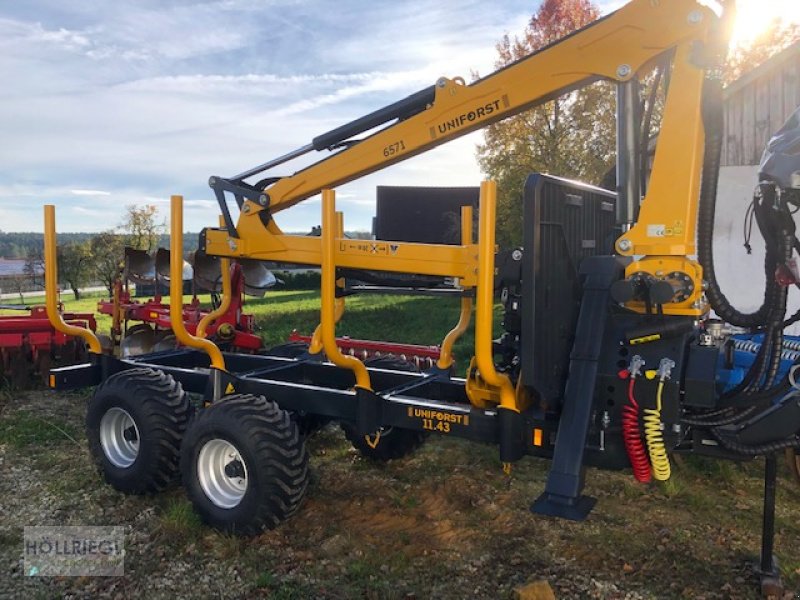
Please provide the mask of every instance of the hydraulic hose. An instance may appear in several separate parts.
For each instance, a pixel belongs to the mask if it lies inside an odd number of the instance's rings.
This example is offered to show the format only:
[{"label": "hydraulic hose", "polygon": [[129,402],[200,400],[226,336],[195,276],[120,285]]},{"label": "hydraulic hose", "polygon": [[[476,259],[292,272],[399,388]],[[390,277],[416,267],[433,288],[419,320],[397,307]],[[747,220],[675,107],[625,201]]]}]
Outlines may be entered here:
[{"label": "hydraulic hose", "polygon": [[710,78],[705,81],[703,97],[703,119],[706,138],[700,200],[698,208],[698,260],[703,269],[704,278],[708,285],[706,293],[712,307],[720,318],[735,326],[751,328],[763,325],[768,314],[771,295],[774,290],[774,278],[766,264],[767,282],[764,302],[760,308],[752,313],[743,313],[735,309],[721,290],[716,278],[713,253],[713,238],[718,182],[723,136],[722,84],[720,80]]},{"label": "hydraulic hose", "polygon": [[755,412],[755,406],[751,406],[743,410],[734,414],[714,420],[705,420],[701,418],[681,418],[681,424],[688,425],[707,428],[718,427],[735,423]]},{"label": "hydraulic hose", "polygon": [[628,403],[622,408],[622,428],[624,445],[630,461],[635,479],[640,482],[645,483],[650,482],[652,474],[647,452],[642,441],[639,418],[640,408],[634,396],[635,376],[631,376],[628,383]]},{"label": "hydraulic hose", "polygon": [[765,455],[789,448],[800,448],[800,437],[796,436],[782,440],[754,446],[745,445],[726,438],[716,430],[712,428],[711,433],[720,444],[727,449],[742,455],[751,456]]},{"label": "hydraulic hose", "polygon": [[671,475],[671,467],[669,458],[664,443],[661,420],[662,396],[664,385],[663,378],[658,384],[656,399],[656,409],[644,409],[644,425],[646,442],[653,470],[653,477],[660,481],[665,481],[669,479]]}]

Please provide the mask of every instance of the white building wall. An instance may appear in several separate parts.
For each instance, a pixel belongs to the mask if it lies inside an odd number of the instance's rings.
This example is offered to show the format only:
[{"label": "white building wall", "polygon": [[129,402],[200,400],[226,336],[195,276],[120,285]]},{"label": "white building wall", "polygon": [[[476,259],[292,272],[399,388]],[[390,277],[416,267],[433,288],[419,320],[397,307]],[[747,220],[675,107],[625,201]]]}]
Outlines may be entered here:
[{"label": "white building wall", "polygon": [[[746,209],[752,200],[753,190],[757,182],[758,166],[735,166],[722,168],[720,173],[716,215],[714,249],[717,278],[723,292],[737,309],[747,312],[757,309],[762,304],[765,281],[763,265],[764,261],[764,244],[755,222],[751,240],[752,254],[748,255],[744,247],[743,226]],[[795,287],[790,289],[787,316],[791,316],[800,306],[800,290]],[[800,335],[800,324],[795,324],[786,331],[791,334]]]}]

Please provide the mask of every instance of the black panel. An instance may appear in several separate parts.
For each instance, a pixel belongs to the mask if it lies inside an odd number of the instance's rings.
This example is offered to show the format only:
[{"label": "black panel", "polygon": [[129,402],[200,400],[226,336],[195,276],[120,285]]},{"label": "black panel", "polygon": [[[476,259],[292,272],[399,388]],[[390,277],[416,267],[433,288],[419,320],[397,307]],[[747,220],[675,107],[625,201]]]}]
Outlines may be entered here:
[{"label": "black panel", "polygon": [[587,257],[613,254],[613,245],[618,235],[615,213],[616,194],[600,188],[541,174],[532,174],[526,181],[523,203],[524,215],[524,251],[522,267],[522,308],[521,353],[523,383],[535,390],[539,397],[551,406],[559,404],[563,395],[582,293],[579,272],[581,262]]},{"label": "black panel", "polygon": [[374,234],[378,240],[439,244],[461,244],[461,207],[467,205],[473,206],[476,219],[480,189],[476,187],[422,187],[400,186],[377,186],[377,202]]}]

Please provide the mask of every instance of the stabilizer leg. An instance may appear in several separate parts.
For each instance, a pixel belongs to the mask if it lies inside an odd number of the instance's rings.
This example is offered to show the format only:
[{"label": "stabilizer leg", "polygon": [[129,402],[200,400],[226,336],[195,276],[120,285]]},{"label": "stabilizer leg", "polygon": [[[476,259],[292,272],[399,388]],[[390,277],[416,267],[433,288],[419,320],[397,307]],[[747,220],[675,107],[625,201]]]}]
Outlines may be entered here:
[{"label": "stabilizer leg", "polygon": [[777,456],[773,453],[766,456],[765,464],[763,517],[762,534],[762,544],[760,562],[757,572],[760,578],[762,595],[766,597],[783,596],[784,588],[777,559],[773,553],[774,546],[777,467]]},{"label": "stabilizer leg", "polygon": [[574,344],[570,359],[569,378],[566,385],[563,410],[560,420],[551,468],[544,493],[534,503],[531,508],[534,513],[580,521],[585,519],[596,503],[595,499],[582,495],[585,468],[583,462],[584,449],[590,422],[599,360],[607,324],[610,299],[609,289],[614,281],[620,279],[624,267],[615,257],[589,257],[581,265],[581,274],[585,279],[583,295]]}]

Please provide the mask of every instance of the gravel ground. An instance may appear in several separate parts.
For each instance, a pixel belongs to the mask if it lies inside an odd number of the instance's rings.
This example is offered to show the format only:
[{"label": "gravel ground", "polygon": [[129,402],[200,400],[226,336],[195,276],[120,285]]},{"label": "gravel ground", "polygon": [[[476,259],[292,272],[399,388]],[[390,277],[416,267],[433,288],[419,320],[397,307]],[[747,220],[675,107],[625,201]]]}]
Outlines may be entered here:
[{"label": "gravel ground", "polygon": [[[547,463],[523,460],[510,478],[501,473],[494,449],[449,439],[432,439],[412,458],[377,466],[356,455],[336,428],[328,428],[309,441],[314,476],[306,503],[296,516],[275,530],[247,540],[217,533],[200,524],[180,488],[150,497],[125,496],[104,485],[90,462],[82,429],[84,395],[59,395],[46,391],[0,395],[0,598],[253,598],[511,598],[514,588],[529,581],[548,580],[557,598],[645,599],[656,598],[756,598],[756,583],[749,562],[758,546],[760,489],[758,466],[678,465],[673,485],[644,488],[633,483],[629,474],[588,472],[589,493],[599,498],[598,508],[584,525],[531,516],[527,507],[544,485]],[[54,578],[23,576],[22,527],[26,525],[121,525],[126,529],[124,577]],[[778,547],[789,589],[800,584],[800,509],[797,492],[784,476],[778,514]],[[788,591],[784,598],[800,597]]]}]

